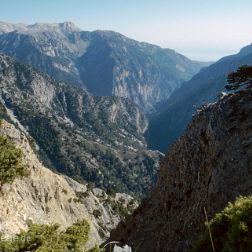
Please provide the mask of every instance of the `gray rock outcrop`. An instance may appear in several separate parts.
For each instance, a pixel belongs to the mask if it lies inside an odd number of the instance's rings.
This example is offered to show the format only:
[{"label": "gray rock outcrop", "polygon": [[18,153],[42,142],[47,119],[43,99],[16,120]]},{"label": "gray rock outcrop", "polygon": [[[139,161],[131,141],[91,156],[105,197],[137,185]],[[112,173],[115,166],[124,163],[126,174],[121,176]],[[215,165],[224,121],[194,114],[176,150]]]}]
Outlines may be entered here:
[{"label": "gray rock outcrop", "polygon": [[209,219],[216,213],[222,210],[230,201],[234,201],[238,195],[252,195],[252,90],[247,90],[224,96],[218,103],[205,105],[193,119],[186,131],[173,145],[161,164],[157,185],[153,190],[150,198],[143,201],[140,206],[127,221],[120,224],[116,230],[112,231],[111,239],[127,244],[138,251],[189,251],[192,246],[198,239],[205,229],[205,218],[203,209],[206,209]]},{"label": "gray rock outcrop", "polygon": [[[26,133],[16,129],[15,126],[4,121],[0,128],[0,135],[8,137],[14,141],[17,148],[21,149],[23,154],[23,161],[28,167],[31,172],[30,176],[20,179],[16,179],[13,184],[4,184],[1,190],[0,197],[0,233],[8,239],[23,230],[27,230],[29,224],[33,223],[38,224],[53,224],[58,223],[63,228],[68,226],[77,220],[85,219],[89,222],[91,230],[87,247],[92,247],[96,244],[100,244],[108,236],[111,229],[117,225],[122,216],[114,210],[113,205],[118,204],[123,204],[126,209],[129,202],[133,200],[132,196],[117,193],[114,197],[108,195],[100,189],[96,188],[89,190],[87,185],[81,184],[63,175],[53,173],[52,171],[44,167],[37,158],[30,146]],[[131,209],[136,208],[136,203],[131,203]],[[93,214],[98,211],[100,215]]]}]

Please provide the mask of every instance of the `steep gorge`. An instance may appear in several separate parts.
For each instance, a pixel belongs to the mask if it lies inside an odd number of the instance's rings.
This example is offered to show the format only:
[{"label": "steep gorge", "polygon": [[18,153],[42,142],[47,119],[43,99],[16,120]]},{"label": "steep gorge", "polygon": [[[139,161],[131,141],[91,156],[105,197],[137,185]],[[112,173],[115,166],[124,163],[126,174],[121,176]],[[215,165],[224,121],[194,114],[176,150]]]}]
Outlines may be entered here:
[{"label": "steep gorge", "polygon": [[160,108],[158,112],[152,117],[146,136],[149,147],[155,149],[165,152],[185,130],[197,108],[205,103],[216,101],[221,93],[226,91],[225,88],[227,75],[231,72],[236,70],[240,65],[252,65],[252,45],[247,46],[242,48],[239,53],[225,57],[216,62],[208,67],[204,68],[197,74],[175,91],[171,96]]},{"label": "steep gorge", "polygon": [[210,219],[216,213],[222,210],[229,201],[234,201],[237,196],[241,195],[245,196],[252,194],[252,108],[252,90],[246,90],[227,95],[216,103],[206,105],[199,109],[186,131],[175,143],[162,162],[158,177],[157,185],[152,191],[151,196],[142,202],[140,206],[126,222],[122,222],[111,234],[110,240],[115,240],[131,246],[138,251],[189,251],[205,229],[204,207]]},{"label": "steep gorge", "polygon": [[[136,105],[124,98],[114,97],[92,97],[81,89],[56,80],[35,70],[31,67],[20,63],[7,56],[0,54],[0,100],[3,106],[13,114],[29,133],[36,143],[36,149],[41,159],[49,167],[72,177],[93,183],[102,188],[110,188],[122,192],[126,192],[143,195],[147,192],[148,188],[155,180],[160,154],[147,149],[143,134],[149,122]],[[138,178],[138,185],[134,182]]]}]

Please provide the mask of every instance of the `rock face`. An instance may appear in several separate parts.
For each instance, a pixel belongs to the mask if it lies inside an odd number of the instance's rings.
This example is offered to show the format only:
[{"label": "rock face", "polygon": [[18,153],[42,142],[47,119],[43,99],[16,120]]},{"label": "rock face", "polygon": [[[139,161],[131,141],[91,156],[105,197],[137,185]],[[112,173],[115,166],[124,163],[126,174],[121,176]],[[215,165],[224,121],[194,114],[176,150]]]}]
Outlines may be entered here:
[{"label": "rock face", "polygon": [[21,23],[17,24],[13,24],[4,22],[0,22],[0,34],[11,32],[15,30],[22,29],[24,29],[26,25]]},{"label": "rock face", "polygon": [[126,222],[120,224],[116,230],[112,232],[111,239],[125,243],[140,251],[189,251],[193,243],[195,243],[205,229],[204,224],[205,220],[203,208],[206,209],[209,219],[217,212],[221,211],[229,201],[234,201],[238,195],[251,195],[252,191],[252,110],[252,89],[227,95],[215,104],[210,104],[202,108],[193,119],[183,136],[177,140],[161,164],[157,186],[152,192],[151,197],[144,201],[140,206]]},{"label": "rock face", "polygon": [[[0,135],[7,136],[13,140],[18,148],[22,149],[23,155],[23,162],[28,165],[31,174],[28,178],[16,179],[12,185],[6,184],[2,187],[0,197],[0,233],[7,237],[10,237],[20,232],[20,230],[26,230],[29,223],[44,224],[52,224],[57,223],[64,227],[68,226],[77,220],[85,218],[89,222],[91,229],[90,238],[87,246],[92,247],[96,244],[100,244],[109,234],[110,229],[114,227],[122,217],[114,210],[113,205],[123,202],[125,209],[132,199],[129,195],[123,194],[118,194],[114,197],[109,196],[103,191],[97,188],[89,190],[87,185],[80,184],[73,180],[65,176],[54,173],[42,165],[37,158],[30,146],[26,133],[16,129],[14,125],[10,124],[5,121],[1,126],[0,131]],[[134,202],[131,206],[133,208],[136,206]],[[93,214],[98,211],[101,215]]]},{"label": "rock face", "polygon": [[139,105],[144,111],[149,112],[153,110],[156,104],[167,99],[174,90],[180,86],[183,81],[188,80],[201,69],[204,63],[192,61],[170,49],[164,49],[150,44],[137,42],[118,33],[110,31],[100,31],[88,32],[82,31],[69,21],[65,23],[54,24],[14,25],[12,24],[0,23],[0,45],[1,51],[54,77],[59,80],[70,82],[88,90],[92,94],[98,96],[117,96],[127,98]]},{"label": "rock face", "polygon": [[[36,71],[30,67],[16,62],[12,59],[4,55],[0,55],[0,97],[2,105],[10,111],[35,140],[38,145],[37,151],[46,165],[72,177],[78,177],[90,182],[94,182],[98,186],[104,188],[112,188],[118,191],[136,193],[140,195],[146,193],[148,188],[155,180],[160,153],[148,151],[143,134],[148,124],[147,119],[134,104],[125,98],[111,97],[92,97],[79,88],[56,81],[52,78]],[[134,182],[139,178],[138,185]]]},{"label": "rock face", "polygon": [[212,102],[216,100],[221,91],[225,91],[226,80],[227,76],[231,71],[235,71],[240,65],[252,65],[252,45],[242,48],[238,54],[226,57],[222,59],[210,66],[203,69],[189,81],[185,83],[177,90],[172,94],[168,101],[163,104],[156,115],[152,117],[148,131],[146,135],[148,143],[151,148],[166,152],[171,145],[184,131],[187,125],[190,121],[197,108],[198,107],[207,102]]}]

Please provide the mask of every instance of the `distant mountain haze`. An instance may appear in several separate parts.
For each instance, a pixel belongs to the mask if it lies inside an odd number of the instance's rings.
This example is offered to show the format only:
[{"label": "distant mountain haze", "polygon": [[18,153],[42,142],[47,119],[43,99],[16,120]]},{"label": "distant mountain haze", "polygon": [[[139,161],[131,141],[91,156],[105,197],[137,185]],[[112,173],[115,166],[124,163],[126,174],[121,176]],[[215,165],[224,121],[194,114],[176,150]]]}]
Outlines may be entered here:
[{"label": "distant mountain haze", "polygon": [[145,112],[150,112],[155,110],[155,106],[160,102],[167,100],[175,89],[179,87],[184,81],[188,80],[204,66],[209,63],[196,62],[189,59],[173,50],[163,48],[146,43],[138,42],[113,31],[96,31],[92,32],[82,31],[71,22],[46,24],[42,24],[38,23],[33,25],[17,24],[11,24],[0,22],[0,50],[4,53],[15,58],[20,61],[29,64],[59,80],[63,80],[86,89],[91,94],[97,96],[117,96],[127,98],[134,102]]},{"label": "distant mountain haze", "polygon": [[215,102],[222,91],[226,92],[225,88],[227,76],[230,72],[235,70],[242,65],[252,65],[252,44],[241,49],[239,53],[231,56],[225,57],[208,67],[204,68],[190,80],[186,82],[170,96],[168,100],[159,107],[159,112],[152,115],[149,128],[146,135],[149,146],[154,149],[158,149],[164,153],[171,145],[185,130],[193,115],[200,106],[208,102]]},{"label": "distant mountain haze", "polygon": [[[214,63],[193,61],[173,50],[134,40],[116,32],[107,30],[83,31],[71,22],[58,23],[14,24],[0,22],[0,136],[2,140],[2,162],[6,167],[0,167],[0,217],[0,250],[13,247],[1,239],[1,235],[12,235],[28,228],[30,223],[47,224],[57,222],[64,227],[71,225],[78,219],[85,218],[91,226],[87,249],[99,244],[117,241],[119,246],[128,244],[134,251],[190,251],[197,241],[209,226],[205,224],[205,216],[211,220],[213,216],[240,195],[251,195],[252,165],[252,88],[237,89],[229,92],[225,89],[228,74],[242,65],[252,65],[252,44],[241,49],[239,53],[225,57]],[[77,228],[63,236],[65,250],[71,249],[69,241],[77,243],[75,236]],[[231,84],[237,72],[228,76]],[[139,206],[134,198],[142,200]],[[195,40],[191,29],[188,33]],[[231,229],[230,237],[236,238]],[[28,176],[23,177],[25,168]],[[46,240],[42,234],[39,238]],[[183,20],[188,21],[182,14]]]}]

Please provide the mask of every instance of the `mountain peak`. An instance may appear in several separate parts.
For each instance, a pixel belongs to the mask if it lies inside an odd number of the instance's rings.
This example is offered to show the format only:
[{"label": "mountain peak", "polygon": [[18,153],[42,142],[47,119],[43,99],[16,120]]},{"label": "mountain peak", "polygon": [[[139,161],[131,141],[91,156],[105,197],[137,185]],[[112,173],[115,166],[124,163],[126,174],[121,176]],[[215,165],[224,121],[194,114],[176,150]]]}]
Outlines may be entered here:
[{"label": "mountain peak", "polygon": [[60,27],[65,30],[69,32],[73,32],[80,31],[82,30],[73,23],[74,22],[67,21],[66,22],[60,23],[59,24]]},{"label": "mountain peak", "polygon": [[[167,99],[174,90],[200,70],[201,64],[194,62],[179,54],[171,50],[163,49],[158,46],[136,41],[116,32],[107,30],[97,30],[93,32],[82,31],[71,22],[65,22],[61,23],[37,23],[32,25],[28,25],[10,34],[2,34],[0,37],[0,47],[2,52],[15,57],[20,61],[32,65],[42,71],[54,76],[55,78],[79,85],[95,96],[117,96],[127,98],[137,104],[143,111],[150,112],[155,110],[156,104]],[[36,52],[36,56],[32,55]]]},{"label": "mountain peak", "polygon": [[50,30],[56,31],[71,32],[81,31],[81,29],[77,27],[74,23],[70,22],[66,21],[68,22],[58,23],[36,23],[32,25],[28,25],[27,28],[32,31],[38,32],[45,31],[52,31]]},{"label": "mountain peak", "polygon": [[27,25],[22,23],[18,23],[14,24],[0,21],[0,34],[14,31],[15,30],[21,29],[26,27]]},{"label": "mountain peak", "polygon": [[251,44],[249,45],[248,45],[244,47],[240,50],[239,55],[245,56],[251,53],[252,53],[252,44]]}]

